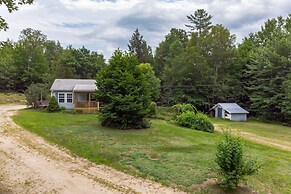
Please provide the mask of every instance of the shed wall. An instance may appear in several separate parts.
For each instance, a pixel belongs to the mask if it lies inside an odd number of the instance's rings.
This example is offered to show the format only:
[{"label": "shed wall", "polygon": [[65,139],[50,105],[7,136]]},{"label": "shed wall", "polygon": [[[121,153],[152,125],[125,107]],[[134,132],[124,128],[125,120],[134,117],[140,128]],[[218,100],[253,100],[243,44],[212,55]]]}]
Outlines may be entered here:
[{"label": "shed wall", "polygon": [[237,121],[246,121],[247,119],[247,114],[231,114],[230,119],[230,120]]}]

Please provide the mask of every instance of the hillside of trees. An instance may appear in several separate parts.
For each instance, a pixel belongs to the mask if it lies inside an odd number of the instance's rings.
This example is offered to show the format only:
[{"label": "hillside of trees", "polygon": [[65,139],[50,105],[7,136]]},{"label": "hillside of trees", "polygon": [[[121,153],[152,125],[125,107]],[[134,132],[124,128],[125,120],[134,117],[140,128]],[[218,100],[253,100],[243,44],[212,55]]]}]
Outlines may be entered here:
[{"label": "hillside of trees", "polygon": [[[198,9],[193,15],[187,16],[189,23],[185,25],[188,30],[172,28],[157,48],[153,51],[141,34],[138,29],[134,30],[128,45],[128,52],[136,56],[139,63],[150,63],[156,75],[160,80],[160,94],[155,101],[162,105],[171,105],[179,103],[191,103],[200,110],[207,112],[216,102],[236,102],[248,110],[254,116],[291,125],[291,13],[287,18],[279,17],[267,20],[262,26],[260,31],[252,33],[245,37],[241,44],[236,45],[236,38],[227,28],[220,24],[212,24],[212,16],[202,9]],[[70,46],[64,49],[58,41],[50,40],[38,30],[27,28],[20,32],[19,40],[15,42],[8,40],[0,43],[0,91],[9,91],[24,92],[28,86],[34,83],[43,83],[49,88],[55,78],[87,78],[94,79],[100,70],[107,65],[102,54],[88,49],[84,47],[77,49]]]}]

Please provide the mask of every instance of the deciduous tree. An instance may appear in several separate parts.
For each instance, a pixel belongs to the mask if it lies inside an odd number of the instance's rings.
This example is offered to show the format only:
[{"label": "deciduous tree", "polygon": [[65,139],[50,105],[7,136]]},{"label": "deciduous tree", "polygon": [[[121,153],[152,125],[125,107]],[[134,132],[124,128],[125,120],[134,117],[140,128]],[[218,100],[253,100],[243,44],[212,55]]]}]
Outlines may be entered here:
[{"label": "deciduous tree", "polygon": [[150,90],[151,94],[151,99],[152,101],[156,101],[159,97],[160,91],[160,79],[156,77],[152,67],[149,63],[140,63],[137,68],[141,71],[144,76],[146,81],[149,85]]},{"label": "deciduous tree", "polygon": [[28,28],[21,31],[20,40],[18,41],[14,50],[13,59],[14,57],[14,64],[17,69],[16,76],[18,77],[17,88],[19,90],[25,90],[30,84],[35,83],[43,83],[44,74],[48,72],[48,64],[44,53],[45,51],[45,43],[47,39],[45,35],[41,33],[41,31]]},{"label": "deciduous tree", "polygon": [[[32,4],[34,0],[0,0],[0,6],[2,5],[6,6],[8,10],[10,13],[14,11],[17,11],[19,8],[19,6],[27,4]],[[5,20],[5,19],[0,16],[0,31],[3,30],[5,30],[5,32],[8,28],[8,24]]]},{"label": "deciduous tree", "polygon": [[9,40],[0,43],[0,90],[6,90],[11,91],[9,90],[14,90],[15,85],[16,69],[13,63],[14,63],[13,55],[14,47],[15,44]]}]

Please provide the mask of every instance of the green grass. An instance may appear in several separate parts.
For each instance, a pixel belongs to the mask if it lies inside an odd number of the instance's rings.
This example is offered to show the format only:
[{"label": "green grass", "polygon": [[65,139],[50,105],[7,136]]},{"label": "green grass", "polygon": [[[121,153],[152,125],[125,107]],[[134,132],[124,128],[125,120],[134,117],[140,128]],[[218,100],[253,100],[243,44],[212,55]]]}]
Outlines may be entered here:
[{"label": "green grass", "polygon": [[20,93],[0,93],[0,104],[25,104],[25,98],[24,94]]},{"label": "green grass", "polygon": [[169,120],[173,119],[174,115],[175,115],[175,111],[170,107],[157,106],[157,111],[156,118],[165,120],[169,121]]},{"label": "green grass", "polygon": [[211,119],[213,123],[218,124],[224,127],[224,128],[235,129],[239,130],[239,131],[251,133],[259,136],[272,139],[273,142],[279,143],[283,145],[287,145],[291,146],[291,127],[284,126],[277,124],[264,123],[262,122],[249,120],[246,122],[238,122],[221,119],[215,119],[213,118]]},{"label": "green grass", "polygon": [[[88,159],[96,163],[100,163],[108,165],[128,173],[156,180],[167,185],[177,186],[187,191],[193,191],[192,184],[199,184],[208,178],[215,176],[216,165],[214,161],[217,141],[222,137],[220,133],[207,133],[175,126],[160,120],[152,120],[152,127],[144,130],[123,130],[106,128],[101,126],[98,120],[98,116],[93,114],[87,114],[47,113],[43,111],[24,110],[14,117],[15,122],[50,141],[58,144],[70,150],[77,155]],[[257,175],[250,177],[246,183],[252,189],[260,193],[291,193],[291,152],[280,150],[268,146],[257,144],[253,142],[244,140],[246,154],[256,156],[263,166]]]}]

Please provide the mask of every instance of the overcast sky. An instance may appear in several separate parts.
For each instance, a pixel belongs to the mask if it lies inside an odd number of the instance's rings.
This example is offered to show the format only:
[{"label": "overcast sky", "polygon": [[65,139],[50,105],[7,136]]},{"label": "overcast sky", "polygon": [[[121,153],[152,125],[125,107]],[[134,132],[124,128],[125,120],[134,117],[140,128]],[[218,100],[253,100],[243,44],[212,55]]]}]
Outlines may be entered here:
[{"label": "overcast sky", "polygon": [[107,58],[111,57],[112,52],[118,48],[127,50],[127,44],[134,30],[138,27],[140,32],[144,37],[148,44],[154,48],[161,42],[172,27],[186,29],[184,24],[188,23],[186,16],[192,14],[198,9],[205,9],[209,14],[213,16],[212,20],[213,24],[221,24],[229,29],[231,33],[237,35],[237,42],[241,42],[242,38],[248,35],[249,33],[258,31],[266,20],[280,16],[287,17],[291,12],[291,0],[35,0],[34,4],[20,7],[18,12],[8,13],[6,7],[0,5],[0,15],[5,18],[9,25],[9,29],[5,32],[0,30],[0,42],[8,38],[17,41],[21,30],[29,27],[41,31],[51,40],[59,40],[64,47],[70,44],[77,48],[84,46],[89,49],[103,54]]}]

